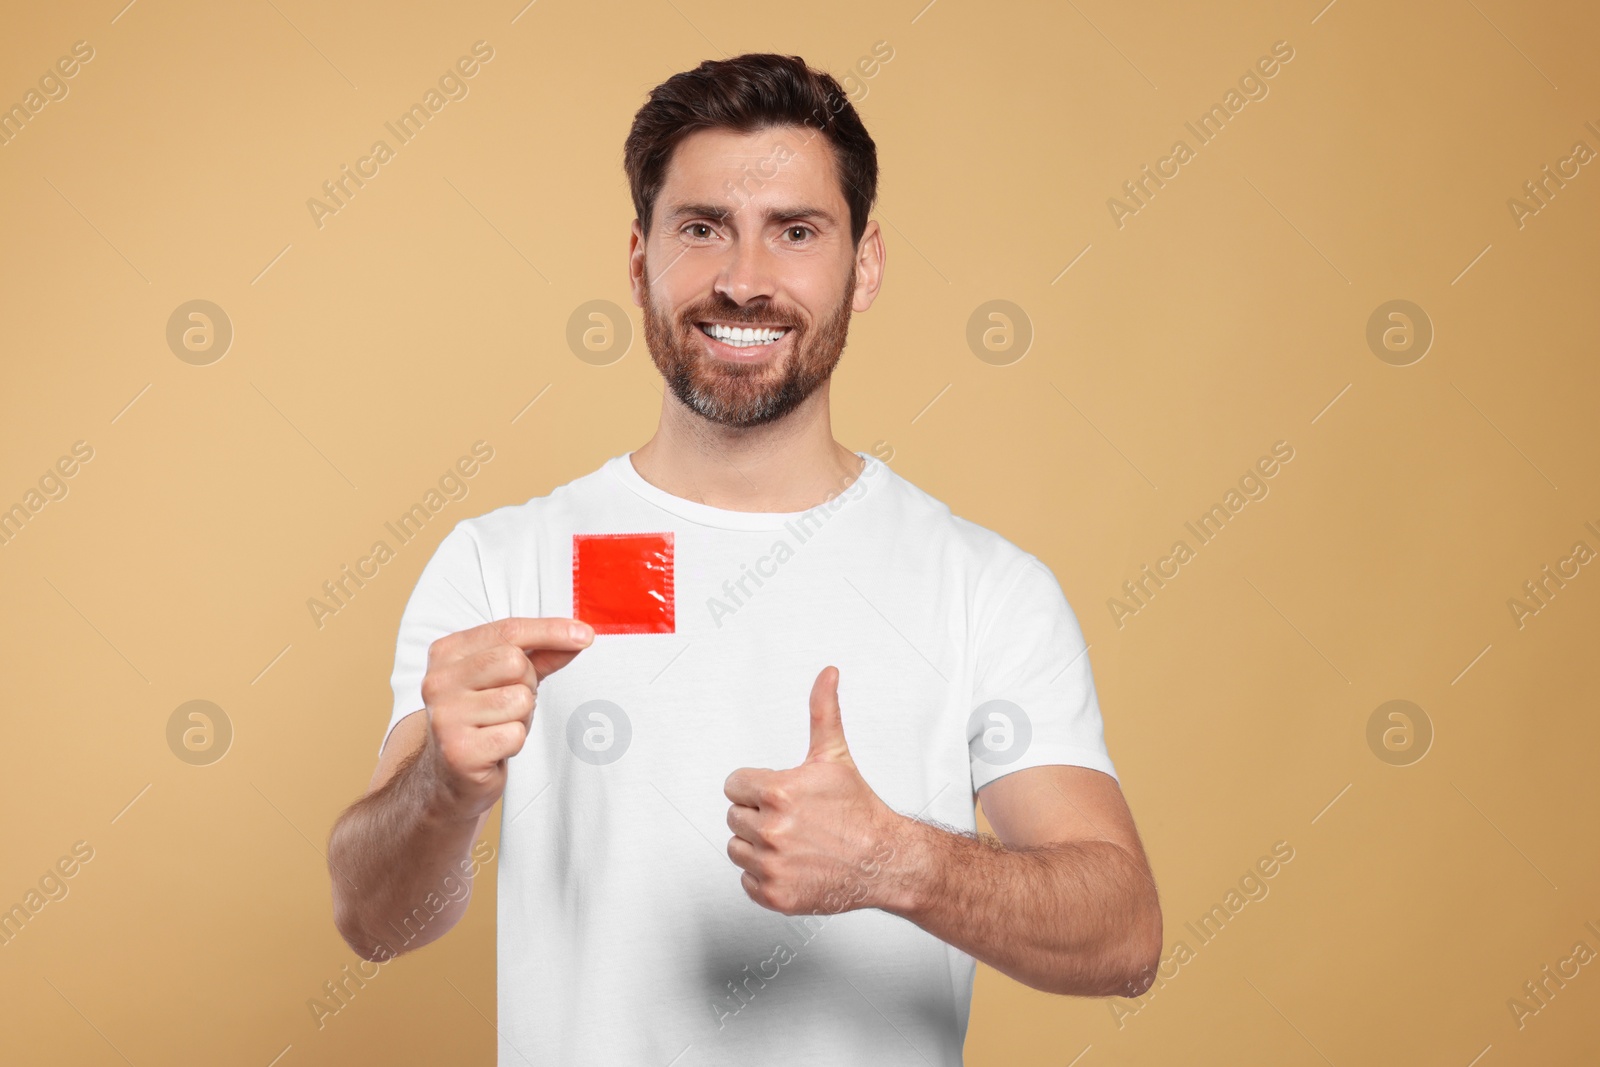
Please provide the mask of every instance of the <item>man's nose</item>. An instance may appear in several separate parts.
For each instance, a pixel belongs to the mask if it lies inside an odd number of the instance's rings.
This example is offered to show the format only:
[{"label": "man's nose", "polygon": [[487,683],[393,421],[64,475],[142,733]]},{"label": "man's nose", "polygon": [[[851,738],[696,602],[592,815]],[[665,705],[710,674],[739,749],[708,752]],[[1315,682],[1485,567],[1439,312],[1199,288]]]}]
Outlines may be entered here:
[{"label": "man's nose", "polygon": [[741,306],[755,299],[775,296],[777,282],[777,267],[774,257],[761,240],[736,239],[716,283],[716,290]]}]

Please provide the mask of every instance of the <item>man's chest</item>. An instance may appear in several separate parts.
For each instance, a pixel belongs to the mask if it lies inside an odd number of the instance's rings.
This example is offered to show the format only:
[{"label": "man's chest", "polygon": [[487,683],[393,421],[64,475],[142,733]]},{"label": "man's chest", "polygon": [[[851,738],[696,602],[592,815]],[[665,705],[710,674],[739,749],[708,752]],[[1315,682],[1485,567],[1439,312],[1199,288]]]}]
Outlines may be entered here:
[{"label": "man's chest", "polygon": [[[810,688],[824,666],[838,667],[840,707],[847,740],[861,772],[891,806],[916,812],[941,786],[960,785],[966,766],[971,670],[963,577],[911,553],[854,551],[821,533],[789,530],[692,536],[664,527],[600,533],[668,534],[667,544],[641,542],[641,559],[630,569],[626,551],[590,573],[591,557],[563,531],[539,552],[538,579],[511,590],[513,613],[577,618],[604,582],[612,587],[597,598],[624,615],[633,610],[656,623],[650,630],[598,634],[592,645],[541,683],[535,715],[539,721],[518,769],[580,788],[583,778],[608,778],[611,788],[690,777],[718,784],[737,766],[782,767],[798,765],[808,749]],[[629,593],[629,584],[646,585],[646,597]],[[661,612],[663,594],[670,596],[670,612]]]}]

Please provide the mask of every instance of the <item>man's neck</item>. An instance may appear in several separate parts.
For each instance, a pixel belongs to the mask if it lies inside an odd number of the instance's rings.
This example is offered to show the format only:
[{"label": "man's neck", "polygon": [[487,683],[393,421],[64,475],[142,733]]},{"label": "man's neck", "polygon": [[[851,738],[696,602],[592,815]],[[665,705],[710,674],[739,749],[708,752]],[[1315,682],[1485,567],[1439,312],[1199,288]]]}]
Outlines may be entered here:
[{"label": "man's neck", "polygon": [[634,467],[645,480],[674,495],[726,510],[753,512],[795,512],[807,510],[848,487],[864,468],[863,459],[833,439],[828,413],[827,383],[782,420],[746,429],[733,429],[712,423],[684,407],[669,391],[665,396],[660,424],[654,436],[631,454]]}]

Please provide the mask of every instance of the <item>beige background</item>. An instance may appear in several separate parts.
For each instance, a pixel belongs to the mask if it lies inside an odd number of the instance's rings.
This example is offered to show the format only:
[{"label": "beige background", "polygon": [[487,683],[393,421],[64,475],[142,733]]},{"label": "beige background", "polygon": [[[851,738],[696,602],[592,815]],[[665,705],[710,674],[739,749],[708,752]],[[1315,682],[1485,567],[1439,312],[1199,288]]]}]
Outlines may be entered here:
[{"label": "beige background", "polygon": [[[1183,939],[1195,954],[1119,1025],[1107,1000],[1048,997],[980,967],[967,1055],[982,1064],[1557,1064],[1600,1058],[1600,965],[1592,961],[1519,1027],[1507,1002],[1583,943],[1600,952],[1595,699],[1600,566],[1589,564],[1519,628],[1506,602],[1581,541],[1600,551],[1600,471],[1593,432],[1600,166],[1592,162],[1519,228],[1506,202],[1581,141],[1600,151],[1600,16],[1590,4],[1279,2],[1264,5],[847,3],[770,6],[691,0],[330,6],[289,0],[233,5],[111,2],[10,7],[0,45],[0,102],[18,101],[80,39],[95,55],[0,153],[1,507],[19,502],[78,440],[94,455],[0,553],[6,691],[0,908],[19,902],[78,840],[94,855],[0,952],[5,1062],[45,1064],[493,1062],[493,880],[447,939],[387,967],[319,1029],[306,1003],[355,958],[333,931],[322,848],[331,819],[364,788],[386,719],[395,625],[421,566],[454,521],[543,493],[640,444],[654,428],[661,393],[624,286],[629,203],[619,158],[628,122],[650,85],[709,56],[781,49],[842,75],[883,40],[894,53],[855,93],[880,152],[889,273],[879,304],[857,320],[835,384],[835,432],[852,449],[889,442],[894,470],[1051,565],[1084,625],[1115,759],[1163,892],[1168,956]],[[305,604],[481,438],[496,458],[320,630]],[[1120,629],[1106,603],[1280,439],[1296,458]],[[493,59],[320,230],[305,204],[480,39]],[[1122,228],[1106,205],[1280,40],[1295,57]],[[576,358],[565,340],[568,316],[591,299],[626,306],[636,335],[625,357],[603,367]],[[173,310],[195,298],[216,302],[236,331],[226,356],[204,367],[179,360],[164,339]],[[1396,298],[1420,305],[1437,333],[1424,359],[1394,367],[1367,346],[1368,317]],[[168,718],[196,698],[216,703],[235,730],[224,759],[194,767],[167,747]],[[968,349],[968,317],[994,298],[1020,306],[1035,336],[1024,358],[997,367]],[[1435,733],[1424,759],[1398,767],[1368,746],[1368,717],[1393,698],[1418,704]],[[1281,840],[1295,855],[1208,945],[1185,931]]]}]

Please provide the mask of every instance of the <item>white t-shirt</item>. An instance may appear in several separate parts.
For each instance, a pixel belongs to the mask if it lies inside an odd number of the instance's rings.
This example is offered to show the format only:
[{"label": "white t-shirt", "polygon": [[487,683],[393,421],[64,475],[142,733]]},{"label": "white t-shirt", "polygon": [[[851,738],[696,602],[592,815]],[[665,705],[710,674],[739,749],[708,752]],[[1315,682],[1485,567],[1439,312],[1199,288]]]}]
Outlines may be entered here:
[{"label": "white t-shirt", "polygon": [[[740,1065],[775,1062],[917,1067],[961,1065],[976,962],[902,917],[871,908],[820,916],[785,916],[751,901],[728,854],[726,778],[737,767],[792,768],[809,747],[809,691],[824,666],[837,666],[844,737],[864,779],[894,811],[972,832],[975,790],[1009,772],[1047,763],[1087,766],[1114,776],[1082,632],[1054,576],[1043,563],[996,533],[963,519],[866,452],[865,469],[842,493],[804,513],[729,511],[674,496],[644,480],[625,453],[544,496],[459,522],[436,548],[402,614],[393,676],[393,724],[424,706],[420,693],[429,644],[440,636],[508,616],[574,617],[575,534],[670,535],[670,555],[655,550],[624,579],[645,585],[646,622],[634,632],[598,633],[591,646],[540,684],[530,737],[509,764],[498,861],[499,1064]],[[579,576],[587,596],[604,589],[604,544]]]}]

